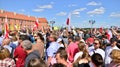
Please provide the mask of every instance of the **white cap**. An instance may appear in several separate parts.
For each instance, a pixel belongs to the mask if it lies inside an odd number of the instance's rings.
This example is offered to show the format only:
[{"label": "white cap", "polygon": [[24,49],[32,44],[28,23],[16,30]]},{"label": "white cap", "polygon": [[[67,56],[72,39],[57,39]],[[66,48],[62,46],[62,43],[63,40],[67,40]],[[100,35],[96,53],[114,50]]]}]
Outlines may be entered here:
[{"label": "white cap", "polygon": [[58,38],[57,41],[58,42],[62,41],[62,39],[60,38]]}]

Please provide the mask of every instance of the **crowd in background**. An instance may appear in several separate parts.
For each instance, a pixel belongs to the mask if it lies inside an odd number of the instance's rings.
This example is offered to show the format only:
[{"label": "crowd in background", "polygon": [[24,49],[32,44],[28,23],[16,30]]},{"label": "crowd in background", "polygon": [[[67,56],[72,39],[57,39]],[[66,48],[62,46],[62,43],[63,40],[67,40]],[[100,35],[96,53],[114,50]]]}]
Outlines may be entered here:
[{"label": "crowd in background", "polygon": [[38,30],[32,31],[28,29],[22,29],[18,31],[10,31],[9,34],[9,38],[4,38],[4,34],[1,30],[0,33],[0,67],[120,67],[120,29],[118,28],[102,29],[93,28],[95,29],[77,29],[73,28],[70,30],[67,29],[69,28],[62,28],[59,30],[53,30],[47,29],[43,31]]}]

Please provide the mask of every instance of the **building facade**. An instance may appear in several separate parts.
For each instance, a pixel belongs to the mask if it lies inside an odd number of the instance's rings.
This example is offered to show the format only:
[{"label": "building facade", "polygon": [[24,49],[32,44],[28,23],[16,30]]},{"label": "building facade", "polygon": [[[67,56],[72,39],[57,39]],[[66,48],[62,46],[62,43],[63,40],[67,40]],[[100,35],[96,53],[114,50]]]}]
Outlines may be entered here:
[{"label": "building facade", "polygon": [[[36,20],[38,20],[38,28],[40,31],[43,27],[45,29],[49,28],[48,22],[46,18],[38,18],[31,16],[24,15],[22,14],[18,14],[14,12],[10,12],[2,10],[0,10],[0,24],[3,28],[6,18],[7,18],[7,20],[10,30],[11,28],[15,29],[17,27],[19,27],[19,29],[26,28],[30,28],[30,29],[34,27]],[[14,27],[15,28],[13,28],[13,27]]]}]

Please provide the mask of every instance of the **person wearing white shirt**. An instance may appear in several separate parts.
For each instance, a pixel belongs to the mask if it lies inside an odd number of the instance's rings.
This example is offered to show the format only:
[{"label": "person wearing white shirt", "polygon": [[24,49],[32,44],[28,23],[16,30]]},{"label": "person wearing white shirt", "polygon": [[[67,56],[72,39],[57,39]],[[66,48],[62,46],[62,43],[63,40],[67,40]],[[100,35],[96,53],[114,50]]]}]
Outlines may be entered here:
[{"label": "person wearing white shirt", "polygon": [[107,47],[106,46],[105,53],[105,67],[109,67],[107,66],[111,63],[112,59],[111,60],[110,55],[113,49],[118,49],[119,51],[119,49],[116,45],[117,42],[115,38],[111,38],[110,43],[111,41],[111,45]]},{"label": "person wearing white shirt", "polygon": [[91,56],[95,53],[99,53],[102,57],[104,61],[105,55],[105,54],[104,50],[100,48],[100,44],[101,46],[100,41],[99,39],[95,39],[94,42],[94,50],[93,48],[90,52],[89,50],[89,55]]}]

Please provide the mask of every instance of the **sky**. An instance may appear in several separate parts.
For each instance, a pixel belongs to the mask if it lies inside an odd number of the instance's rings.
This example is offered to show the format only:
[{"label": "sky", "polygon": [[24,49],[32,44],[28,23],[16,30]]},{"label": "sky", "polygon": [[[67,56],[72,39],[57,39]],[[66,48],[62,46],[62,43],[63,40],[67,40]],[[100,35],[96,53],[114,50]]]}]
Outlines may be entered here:
[{"label": "sky", "polygon": [[[52,21],[56,21],[55,22],[54,26],[66,26],[66,21],[69,16],[70,18],[70,25],[74,27],[84,28],[85,27],[91,27],[91,23],[90,25],[89,20],[95,20],[93,27],[102,27],[119,26],[120,28],[120,0],[0,0],[0,9],[7,11],[14,12],[31,16],[39,17],[43,17],[47,19],[49,23],[51,20]],[[48,24],[52,25],[50,23]]]}]

